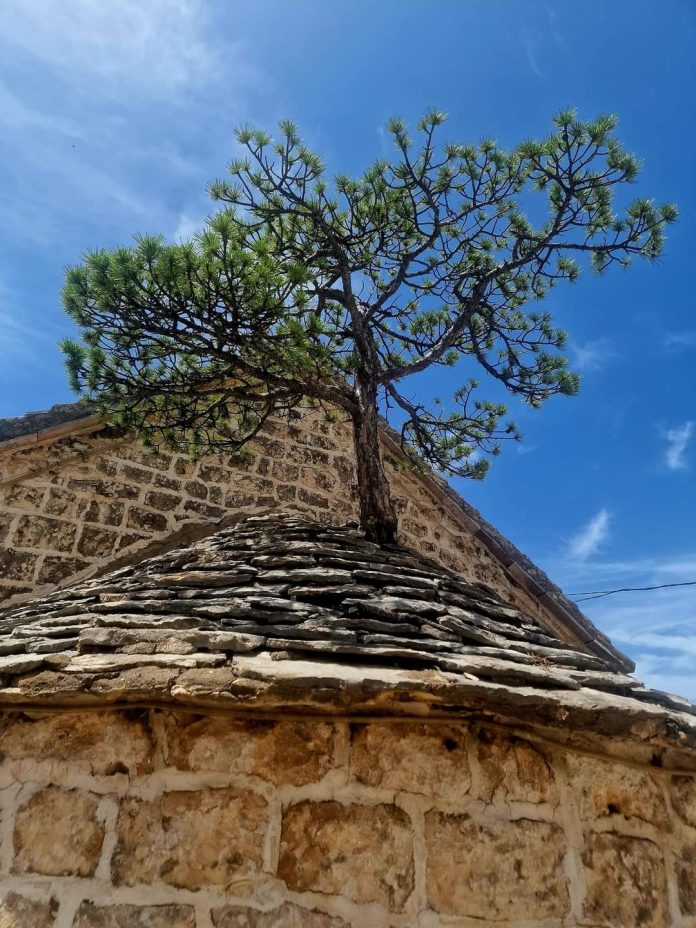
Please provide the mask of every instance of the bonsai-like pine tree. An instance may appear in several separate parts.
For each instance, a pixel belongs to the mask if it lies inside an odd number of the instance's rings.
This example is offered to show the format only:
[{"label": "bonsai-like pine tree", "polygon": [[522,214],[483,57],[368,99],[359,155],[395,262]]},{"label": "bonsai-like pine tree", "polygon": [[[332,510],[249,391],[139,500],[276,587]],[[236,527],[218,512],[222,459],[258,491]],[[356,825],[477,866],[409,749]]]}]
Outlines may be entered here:
[{"label": "bonsai-like pine tree", "polygon": [[[402,120],[392,119],[388,128],[395,145],[395,159],[377,161],[360,177],[338,176],[329,184],[320,158],[304,145],[293,123],[283,122],[277,139],[249,127],[235,133],[244,156],[229,163],[230,179],[212,182],[208,192],[222,206],[191,241],[169,245],[160,237],[138,237],[133,247],[91,253],[67,272],[63,306],[81,329],[81,342],[63,341],[72,384],[118,425],[135,430],[149,445],[186,449],[193,455],[243,447],[270,417],[307,404],[346,414],[352,421],[362,526],[370,539],[385,543],[394,540],[398,523],[380,453],[380,412],[395,420],[406,452],[446,474],[482,478],[489,462],[473,452],[498,453],[500,438],[517,436],[514,424],[504,424],[505,406],[476,397],[477,382],[470,375],[481,371],[535,408],[553,394],[575,394],[579,382],[560,353],[566,337],[536,305],[559,281],[575,281],[584,263],[601,272],[616,264],[627,266],[634,256],[657,259],[663,246],[665,225],[676,218],[676,207],[635,199],[619,215],[613,208],[613,191],[635,180],[639,164],[614,138],[615,119],[608,115],[583,123],[570,111],[557,114],[551,136],[504,151],[491,139],[475,145],[436,141],[445,115],[431,110],[418,124],[415,144]],[[406,391],[407,379],[436,365],[450,368],[451,399],[428,402]]]}]

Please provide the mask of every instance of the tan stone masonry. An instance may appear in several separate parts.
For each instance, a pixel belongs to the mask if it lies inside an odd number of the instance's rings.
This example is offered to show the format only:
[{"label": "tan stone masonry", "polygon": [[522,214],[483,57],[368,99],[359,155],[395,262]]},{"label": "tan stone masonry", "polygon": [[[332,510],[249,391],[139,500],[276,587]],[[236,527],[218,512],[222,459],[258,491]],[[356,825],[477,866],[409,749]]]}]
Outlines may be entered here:
[{"label": "tan stone masonry", "polygon": [[1,734],[0,927],[11,928],[402,928],[483,928],[694,928],[696,924],[696,777],[623,759],[581,753],[490,726],[449,721],[353,721],[325,718],[253,720],[166,710],[111,710],[84,712],[6,713]]},{"label": "tan stone masonry", "polygon": [[[182,455],[152,454],[136,441],[111,434],[108,430],[68,432],[65,425],[50,439],[15,439],[0,447],[0,602],[18,601],[121,563],[139,559],[154,549],[191,536],[227,516],[266,511],[300,512],[320,521],[337,524],[356,518],[353,463],[348,424],[328,421],[320,414],[311,414],[289,421],[270,423],[249,454],[207,457],[195,464]],[[478,526],[434,487],[433,482],[406,468],[403,459],[386,445],[386,463],[400,517],[401,542],[474,580],[484,582],[499,592],[505,600],[545,623],[556,634],[574,645],[592,636],[585,631],[577,633],[521,579],[518,565],[505,566],[477,535]]]}]

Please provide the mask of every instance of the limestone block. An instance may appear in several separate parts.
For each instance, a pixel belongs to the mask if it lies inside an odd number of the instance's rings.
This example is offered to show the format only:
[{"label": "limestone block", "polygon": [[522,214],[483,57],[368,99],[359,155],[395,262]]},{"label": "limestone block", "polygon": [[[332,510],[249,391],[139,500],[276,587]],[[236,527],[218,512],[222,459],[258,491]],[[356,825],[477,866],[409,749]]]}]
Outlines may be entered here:
[{"label": "limestone block", "polygon": [[38,902],[12,892],[9,892],[0,899],[0,928],[53,928],[58,908],[58,904],[54,898],[47,902]]},{"label": "limestone block", "polygon": [[77,551],[81,554],[86,557],[103,559],[108,557],[113,551],[118,536],[115,532],[92,525],[85,525],[82,529],[77,545]]},{"label": "limestone block", "polygon": [[505,801],[513,801],[539,803],[544,802],[557,803],[558,795],[554,772],[542,754],[530,743],[519,739],[502,736],[482,730],[477,737],[476,750],[480,774],[479,794],[487,803],[496,798]]},{"label": "limestone block", "polygon": [[66,577],[74,575],[88,566],[90,561],[79,558],[47,555],[44,559],[39,571],[37,579],[39,583],[58,583]]},{"label": "limestone block", "polygon": [[469,791],[470,777],[466,748],[466,729],[462,726],[439,724],[402,724],[375,723],[352,726],[350,776],[368,785],[423,794],[436,799],[454,803],[463,799]]},{"label": "limestone block", "polygon": [[681,911],[683,915],[696,916],[696,841],[677,850],[676,857],[676,873],[678,893]]},{"label": "limestone block", "polygon": [[149,772],[152,767],[152,744],[145,717],[128,718],[121,712],[87,713],[72,712],[33,718],[20,714],[13,716],[0,732],[0,754],[15,759],[32,758],[37,761],[58,761],[87,763],[93,775],[109,775],[120,772],[139,774]]},{"label": "limestone block", "polygon": [[584,904],[585,917],[589,923],[634,926],[638,928],[664,928],[668,924],[666,880],[662,852],[652,841],[610,833],[587,835],[582,856],[586,877],[587,893]]},{"label": "limestone block", "polygon": [[298,892],[311,891],[327,894],[341,894],[358,903],[380,903],[394,912],[401,911],[413,890],[414,872],[411,827],[409,817],[401,810],[391,806],[343,805],[337,802],[320,802],[304,801],[288,808],[283,817],[278,875],[290,889]]},{"label": "limestone block", "polygon": [[127,525],[130,528],[141,529],[148,532],[159,532],[164,530],[167,526],[167,517],[158,512],[154,512],[137,507],[131,507],[128,512]]},{"label": "limestone block", "polygon": [[676,776],[672,778],[670,787],[672,806],[679,817],[686,823],[692,827],[696,828],[696,777],[682,776]]},{"label": "limestone block", "polygon": [[98,796],[77,790],[66,790],[55,787],[49,787],[34,794],[17,811],[14,834],[15,858],[12,869],[15,874],[34,873],[56,876],[92,876],[96,868],[104,839],[104,826],[97,819]]},{"label": "limestone block", "polygon": [[466,815],[450,815],[438,812],[426,814],[427,889],[430,906],[439,913],[491,920],[560,918],[567,913],[569,905],[567,882],[563,867],[565,840],[562,830],[551,824],[529,820],[478,822]]},{"label": "limestone block", "polygon": [[668,822],[667,810],[660,786],[645,771],[615,763],[604,762],[597,758],[578,755],[567,755],[569,784],[576,794],[581,818],[587,821],[614,815],[620,815],[627,819],[637,818],[663,828]]},{"label": "limestone block", "polygon": [[254,793],[232,789],[208,789],[199,791],[172,791],[153,800],[127,799],[122,804],[117,825],[117,844],[112,861],[112,876],[116,885],[162,882],[190,890],[213,886],[226,888],[239,876],[252,874],[261,870],[263,841],[267,823],[266,801]]},{"label": "limestone block", "polygon": [[212,911],[212,920],[214,928],[350,928],[343,920],[317,911],[311,911],[289,903],[284,904],[270,911],[261,911],[251,908],[236,906],[225,906]]},{"label": "limestone block", "polygon": [[9,580],[28,581],[32,580],[38,558],[36,554],[16,550],[11,548],[0,551],[0,576],[4,580]]},{"label": "limestone block", "polygon": [[27,515],[20,518],[13,538],[14,544],[20,547],[29,547],[45,549],[63,552],[70,552],[74,545],[76,534],[76,527],[73,523],[55,518],[33,515]]},{"label": "limestone block", "polygon": [[185,905],[163,905],[151,906],[117,905],[101,907],[87,901],[81,904],[73,922],[72,928],[196,928],[195,913],[192,907]]},{"label": "limestone block", "polygon": [[333,766],[335,730],[332,724],[320,721],[243,721],[226,718],[204,718],[187,725],[170,716],[167,727],[168,763],[184,770],[206,770],[257,776],[271,783],[303,785],[320,780]]}]

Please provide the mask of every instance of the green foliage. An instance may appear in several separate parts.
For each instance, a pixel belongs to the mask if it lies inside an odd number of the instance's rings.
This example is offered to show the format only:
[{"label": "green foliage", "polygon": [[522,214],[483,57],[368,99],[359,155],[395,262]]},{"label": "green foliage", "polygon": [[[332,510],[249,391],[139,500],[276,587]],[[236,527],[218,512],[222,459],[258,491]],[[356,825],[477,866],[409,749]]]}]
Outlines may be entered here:
[{"label": "green foliage", "polygon": [[[64,305],[82,331],[82,342],[63,342],[72,385],[96,398],[115,420],[136,427],[153,443],[164,442],[196,452],[245,443],[272,412],[290,408],[304,398],[358,415],[366,395],[397,416],[405,448],[445,473],[482,477],[488,464],[476,452],[497,454],[502,439],[518,437],[502,405],[476,398],[477,383],[468,375],[484,373],[536,408],[552,395],[577,393],[578,381],[561,354],[566,335],[536,306],[558,282],[575,282],[586,266],[600,273],[638,258],[656,259],[663,249],[665,226],[677,219],[676,207],[638,198],[617,210],[614,194],[636,180],[640,164],[614,137],[615,117],[605,115],[583,123],[572,109],[557,113],[550,136],[504,150],[489,138],[476,145],[435,141],[446,114],[431,109],[417,124],[415,141],[404,121],[394,117],[387,126],[395,147],[395,158],[375,161],[359,178],[340,175],[330,183],[320,158],[305,146],[294,123],[282,121],[277,139],[248,125],[237,130],[240,155],[228,164],[228,178],[213,181],[208,192],[222,206],[192,242],[168,247],[159,237],[141,237],[132,248],[92,253],[67,274]],[[402,382],[433,365],[450,368],[453,387],[448,403],[415,401],[403,394]],[[545,203],[545,220],[534,223],[534,200]]]}]

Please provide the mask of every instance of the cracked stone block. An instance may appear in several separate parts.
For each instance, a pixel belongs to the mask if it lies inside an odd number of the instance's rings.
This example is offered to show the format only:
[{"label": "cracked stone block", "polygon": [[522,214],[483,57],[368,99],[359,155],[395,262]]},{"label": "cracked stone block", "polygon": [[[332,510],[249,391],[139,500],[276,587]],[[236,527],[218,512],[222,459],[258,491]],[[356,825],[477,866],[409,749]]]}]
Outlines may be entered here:
[{"label": "cracked stone block", "polygon": [[696,777],[686,776],[673,776],[670,787],[672,806],[677,814],[687,825],[696,828]]},{"label": "cracked stone block", "polygon": [[12,871],[17,874],[34,873],[55,876],[92,876],[96,870],[104,838],[104,826],[97,818],[98,796],[77,790],[67,790],[52,786],[34,793],[17,811],[14,834],[15,856]]},{"label": "cracked stone block", "polygon": [[117,844],[112,860],[112,878],[116,885],[163,882],[185,889],[193,890],[208,887],[227,887],[238,878],[259,872],[262,866],[262,852],[267,822],[267,803],[262,797],[247,791],[223,788],[194,791],[171,791],[150,801],[132,798],[122,802],[117,825]]},{"label": "cracked stone block", "polygon": [[668,923],[666,878],[662,851],[652,841],[611,833],[587,834],[582,857],[586,878],[587,892],[584,904],[585,919],[592,924],[629,925],[638,928],[664,928]]},{"label": "cracked stone block", "polygon": [[283,817],[278,875],[292,891],[343,895],[358,903],[379,902],[393,912],[401,912],[415,886],[411,826],[408,816],[401,809],[386,805],[343,805],[334,801],[320,802],[305,801],[292,806],[286,810]]},{"label": "cracked stone block", "polygon": [[352,778],[371,786],[423,794],[433,798],[453,803],[461,800],[468,794],[471,781],[467,756],[467,735],[465,727],[442,724],[401,724],[376,723],[354,725],[352,729],[350,766]]},{"label": "cracked stone block", "polygon": [[262,911],[242,906],[226,906],[214,909],[211,914],[214,928],[350,928],[342,919],[313,910],[308,910],[287,902],[269,911]]},{"label": "cracked stone block", "polygon": [[554,803],[559,799],[553,769],[541,752],[529,742],[480,730],[476,740],[476,752],[480,774],[479,796],[488,803],[494,800],[539,803],[547,802]]},{"label": "cracked stone block", "polygon": [[270,783],[302,785],[318,781],[333,767],[335,730],[332,724],[319,721],[243,721],[219,718],[204,718],[187,725],[184,720],[169,717],[167,727],[168,762],[182,770],[236,773],[257,776]]},{"label": "cracked stone block", "polygon": [[570,786],[576,794],[581,818],[586,822],[616,815],[628,819],[639,819],[662,828],[669,819],[661,788],[648,773],[635,768],[615,763],[607,763],[596,758],[579,755],[568,755],[566,759]]},{"label": "cracked stone block", "polygon": [[117,773],[141,774],[152,770],[152,745],[146,716],[129,717],[119,712],[90,713],[70,712],[39,717],[30,717],[17,712],[0,731],[0,753],[16,760],[31,758],[37,761],[60,761],[87,765],[93,775],[111,775]]},{"label": "cracked stone block", "polygon": [[0,897],[0,928],[54,928],[58,905],[57,901],[53,899],[44,902],[40,901],[35,901],[13,892],[9,892]]},{"label": "cracked stone block", "polygon": [[72,924],[72,928],[196,928],[195,911],[190,905],[159,905],[147,906],[123,905],[98,906],[86,900],[80,906]]},{"label": "cracked stone block", "polygon": [[425,816],[425,835],[427,854],[427,892],[431,907],[440,914],[492,920],[561,918],[569,912],[569,898],[567,880],[563,867],[566,844],[563,831],[555,825],[529,820],[479,822],[466,815],[446,814],[434,811]]}]

